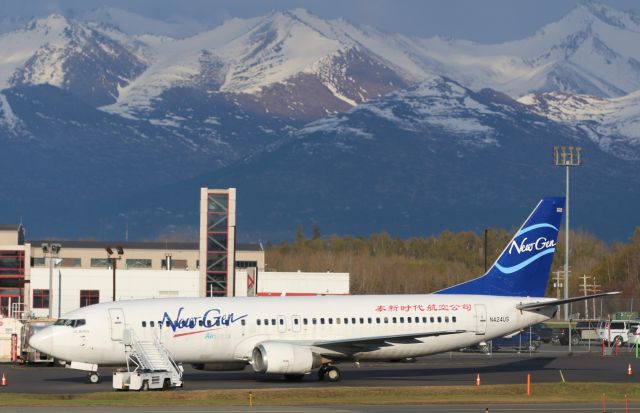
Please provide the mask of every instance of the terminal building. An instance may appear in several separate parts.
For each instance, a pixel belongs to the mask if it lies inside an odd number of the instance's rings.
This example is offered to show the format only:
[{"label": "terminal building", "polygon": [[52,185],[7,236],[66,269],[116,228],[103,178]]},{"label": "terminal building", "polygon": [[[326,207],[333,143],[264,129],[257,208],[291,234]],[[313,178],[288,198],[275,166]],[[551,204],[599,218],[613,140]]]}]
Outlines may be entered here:
[{"label": "terminal building", "polygon": [[265,273],[265,253],[259,244],[236,244],[236,189],[202,189],[200,195],[200,234],[198,242],[162,242],[31,240],[25,238],[25,228],[21,225],[0,225],[0,317],[20,319],[29,318],[57,318],[69,311],[92,304],[116,300],[173,297],[220,297],[229,296],[349,294],[349,273]]}]

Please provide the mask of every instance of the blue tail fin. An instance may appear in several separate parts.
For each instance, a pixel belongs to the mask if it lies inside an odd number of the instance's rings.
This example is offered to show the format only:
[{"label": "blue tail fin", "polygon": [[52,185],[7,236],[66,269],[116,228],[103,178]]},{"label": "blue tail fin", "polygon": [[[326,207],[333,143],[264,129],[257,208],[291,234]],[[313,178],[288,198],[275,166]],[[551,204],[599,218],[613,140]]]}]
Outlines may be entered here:
[{"label": "blue tail fin", "polygon": [[556,246],[557,237],[564,207],[565,197],[549,197],[542,199],[512,239],[496,261],[484,275],[475,279],[438,291],[439,294],[467,294],[532,297],[543,297],[545,292]]}]

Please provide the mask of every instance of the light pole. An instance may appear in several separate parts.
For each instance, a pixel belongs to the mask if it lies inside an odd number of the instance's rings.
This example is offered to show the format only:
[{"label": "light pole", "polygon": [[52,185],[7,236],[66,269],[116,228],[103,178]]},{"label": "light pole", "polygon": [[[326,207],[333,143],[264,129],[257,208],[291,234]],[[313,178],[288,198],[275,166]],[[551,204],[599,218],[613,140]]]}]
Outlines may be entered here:
[{"label": "light pole", "polygon": [[[49,258],[49,307],[49,312],[48,317],[52,319],[53,313],[53,259],[58,257],[60,251],[62,247],[60,243],[44,243],[41,245],[45,258]],[[59,302],[61,299],[60,295],[58,298]]]},{"label": "light pole", "polygon": [[108,255],[108,259],[112,267],[112,280],[113,290],[112,299],[115,303],[116,299],[116,275],[117,261],[121,259],[124,252],[122,247],[120,246],[115,247],[118,255],[117,257],[113,256],[114,251],[113,251],[112,247],[108,246],[104,248]]},{"label": "light pole", "polygon": [[487,255],[488,237],[488,233],[489,229],[485,227],[484,232],[484,268],[485,274],[487,271],[488,262],[487,259]]},{"label": "light pole", "polygon": [[[569,195],[570,181],[570,175],[569,170],[571,166],[581,166],[581,157],[582,147],[575,146],[553,146],[553,162],[555,166],[564,166],[566,171],[566,201],[565,208],[566,212],[565,225],[565,253],[564,276],[564,298],[569,299],[569,226],[570,218],[569,211],[570,199]],[[568,319],[568,304],[564,304],[564,309],[565,319]]]}]

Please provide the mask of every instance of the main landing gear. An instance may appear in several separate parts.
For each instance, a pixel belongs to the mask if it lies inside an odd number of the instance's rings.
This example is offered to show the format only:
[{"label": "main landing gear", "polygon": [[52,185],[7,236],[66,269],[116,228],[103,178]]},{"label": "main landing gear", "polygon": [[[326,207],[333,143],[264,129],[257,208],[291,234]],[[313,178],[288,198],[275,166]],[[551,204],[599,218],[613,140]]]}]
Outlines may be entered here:
[{"label": "main landing gear", "polygon": [[96,384],[100,382],[100,377],[98,373],[99,372],[90,372],[87,379],[88,379],[88,382],[92,384]]},{"label": "main landing gear", "polygon": [[341,376],[340,370],[336,366],[328,365],[324,365],[319,368],[318,375],[320,381],[325,380],[329,382],[336,382],[340,380]]}]

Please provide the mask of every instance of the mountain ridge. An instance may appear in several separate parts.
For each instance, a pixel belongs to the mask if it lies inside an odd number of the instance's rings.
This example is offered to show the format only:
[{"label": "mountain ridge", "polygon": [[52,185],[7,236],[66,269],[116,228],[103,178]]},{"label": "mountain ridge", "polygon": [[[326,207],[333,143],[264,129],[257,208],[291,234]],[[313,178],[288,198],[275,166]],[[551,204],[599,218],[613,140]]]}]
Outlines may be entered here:
[{"label": "mountain ridge", "polygon": [[[577,212],[577,220],[606,215],[603,205],[614,202],[625,222],[637,222],[632,208],[640,205],[634,185],[640,159],[638,96],[632,64],[639,51],[629,47],[637,37],[635,16],[603,6],[580,6],[559,22],[546,26],[530,38],[497,45],[482,45],[439,38],[418,39],[353,24],[343,19],[324,20],[303,10],[276,11],[250,19],[232,19],[213,29],[185,38],[125,33],[109,22],[88,21],[57,15],[32,21],[25,28],[0,35],[0,158],[9,170],[22,170],[22,159],[30,159],[27,172],[17,177],[6,174],[0,192],[0,215],[22,217],[45,236],[63,222],[80,218],[70,237],[91,236],[99,226],[101,235],[126,224],[141,237],[153,237],[166,229],[196,228],[198,186],[239,187],[239,218],[261,239],[290,236],[295,223],[317,223],[331,231],[366,232],[380,228],[411,237],[419,232],[475,225],[469,215],[472,210],[500,224],[519,203],[530,202],[531,193],[547,196],[545,183],[560,181],[560,168],[547,169],[552,145],[584,146],[585,163],[601,172],[581,167],[574,182],[597,196],[597,203]],[[624,232],[623,223],[614,223],[609,231],[596,221],[592,229],[609,240]],[[601,68],[609,67],[610,77],[599,76]]]}]

